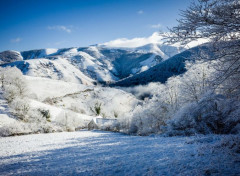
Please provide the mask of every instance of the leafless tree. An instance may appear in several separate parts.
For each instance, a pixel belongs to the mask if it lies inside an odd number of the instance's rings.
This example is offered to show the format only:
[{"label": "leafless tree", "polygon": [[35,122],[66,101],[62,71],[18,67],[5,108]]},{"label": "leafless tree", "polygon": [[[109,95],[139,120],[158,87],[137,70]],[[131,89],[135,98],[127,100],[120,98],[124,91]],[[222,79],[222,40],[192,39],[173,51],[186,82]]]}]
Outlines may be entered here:
[{"label": "leafless tree", "polygon": [[218,72],[215,81],[215,85],[219,88],[225,93],[232,96],[238,96],[239,98],[240,92],[239,90],[240,86],[240,0],[197,0],[192,2],[190,6],[185,10],[181,12],[181,19],[178,20],[178,25],[170,30],[170,34],[168,37],[168,42],[173,43],[179,42],[185,44],[191,41],[201,38],[205,39],[209,39],[209,43],[208,48],[213,52],[213,56],[206,58],[209,60],[217,60],[215,67]]}]

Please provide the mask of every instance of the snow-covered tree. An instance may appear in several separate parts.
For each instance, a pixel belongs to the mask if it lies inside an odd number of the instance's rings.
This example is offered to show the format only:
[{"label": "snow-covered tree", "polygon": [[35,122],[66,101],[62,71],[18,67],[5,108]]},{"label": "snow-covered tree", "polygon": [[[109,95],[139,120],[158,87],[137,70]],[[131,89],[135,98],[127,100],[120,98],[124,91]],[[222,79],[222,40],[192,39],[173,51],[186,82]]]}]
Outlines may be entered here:
[{"label": "snow-covered tree", "polygon": [[15,98],[20,97],[25,97],[27,94],[27,87],[25,79],[21,71],[15,67],[8,67],[6,68],[1,68],[0,71],[0,77],[4,96],[8,102],[12,102]]},{"label": "snow-covered tree", "polygon": [[[131,114],[125,119],[121,121],[121,127],[126,129],[127,127],[129,133],[135,133],[141,135],[147,135],[153,133],[159,133],[164,131],[164,127],[168,120],[175,119],[179,114],[183,114],[181,119],[176,121],[176,126],[181,124],[188,126],[188,122],[194,121],[195,115],[197,119],[199,114],[203,113],[202,115],[208,111],[215,111],[214,98],[208,100],[210,101],[203,101],[202,99],[207,95],[215,94],[212,88],[212,79],[214,79],[215,74],[215,70],[212,66],[213,62],[205,62],[198,61],[194,62],[190,62],[186,63],[186,67],[187,71],[183,74],[175,77],[171,77],[165,84],[159,84],[158,87],[155,87],[157,90],[152,98],[135,108]],[[213,121],[217,119],[217,116],[212,116],[207,113],[205,119],[209,118],[209,121]],[[195,130],[195,128],[190,128],[190,130]],[[213,104],[209,103],[211,100]],[[209,105],[209,107],[207,103],[211,104]]]},{"label": "snow-covered tree", "polygon": [[1,88],[4,89],[4,87],[6,79],[7,71],[8,69],[4,67],[0,67],[0,76]]},{"label": "snow-covered tree", "polygon": [[27,98],[27,86],[26,81],[22,73],[18,68],[14,67],[7,67],[5,68],[1,67],[0,70],[0,78],[2,86],[1,86],[4,98],[7,100],[11,109],[12,113],[22,120],[27,121],[29,120],[29,114],[30,107]]},{"label": "snow-covered tree", "polygon": [[178,25],[170,30],[171,34],[170,39],[169,37],[170,42],[178,42],[187,43],[191,41],[199,38],[203,38],[210,39],[214,41],[220,41],[239,40],[240,34],[240,0],[197,0],[192,2],[190,6],[180,14],[182,18],[178,20]]},{"label": "snow-covered tree", "polygon": [[181,78],[181,89],[180,87],[181,92],[181,96],[184,100],[184,102],[194,101],[198,102],[201,99],[202,95],[211,90],[212,85],[212,80],[214,79],[214,75],[216,72],[212,65],[214,65],[210,62],[207,62],[197,61],[193,63],[190,62],[186,63],[186,67],[187,71]]},{"label": "snow-covered tree", "polygon": [[134,109],[131,113],[122,118],[118,119],[120,121],[120,125],[121,131],[126,132],[132,134],[144,135],[148,135],[152,133],[160,133],[161,131],[161,126],[165,125],[165,121],[170,118],[169,117],[170,112],[168,111],[171,109],[169,105],[162,102],[156,97],[154,97],[150,100],[145,102],[141,105],[136,106]]},{"label": "snow-covered tree", "polygon": [[172,43],[179,42],[185,44],[191,41],[201,38],[208,39],[210,42],[209,47],[214,54],[210,57],[205,58],[218,61],[214,68],[218,70],[214,83],[220,90],[220,88],[226,93],[235,97],[240,95],[239,86],[240,88],[240,19],[240,0],[197,0],[192,3],[189,7],[180,14],[182,18],[178,20],[178,25],[169,30],[171,34],[167,40]]}]

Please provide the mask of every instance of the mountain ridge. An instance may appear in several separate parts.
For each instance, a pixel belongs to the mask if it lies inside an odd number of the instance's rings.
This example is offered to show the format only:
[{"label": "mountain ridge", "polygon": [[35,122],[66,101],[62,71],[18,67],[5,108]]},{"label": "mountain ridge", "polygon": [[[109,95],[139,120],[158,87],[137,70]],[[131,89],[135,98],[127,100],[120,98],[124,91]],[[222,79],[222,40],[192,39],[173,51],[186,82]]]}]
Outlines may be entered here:
[{"label": "mountain ridge", "polygon": [[[25,75],[39,77],[43,77],[70,82],[79,83],[89,85],[99,84],[123,85],[119,83],[122,82],[130,77],[135,78],[134,76],[145,72],[155,66],[164,62],[187,49],[178,44],[170,45],[166,45],[163,41],[162,36],[157,36],[156,33],[148,38],[141,38],[129,40],[124,40],[121,42],[121,46],[114,45],[114,42],[106,44],[102,44],[86,47],[74,47],[58,49],[49,48],[43,49],[38,49],[20,52],[11,50],[2,52],[0,54],[0,62],[2,66],[17,66]],[[135,41],[143,41],[141,47]],[[129,43],[130,43],[136,47],[126,47]],[[196,43],[192,45],[193,47]]]}]

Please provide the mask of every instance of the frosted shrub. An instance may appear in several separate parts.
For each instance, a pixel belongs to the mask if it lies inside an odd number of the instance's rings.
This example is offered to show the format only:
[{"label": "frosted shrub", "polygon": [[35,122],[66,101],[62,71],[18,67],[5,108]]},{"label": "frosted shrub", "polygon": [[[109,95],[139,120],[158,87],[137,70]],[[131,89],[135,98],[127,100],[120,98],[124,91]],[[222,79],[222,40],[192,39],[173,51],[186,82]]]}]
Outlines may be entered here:
[{"label": "frosted shrub", "polygon": [[159,83],[152,83],[154,82],[150,83],[146,85],[140,85],[132,87],[121,87],[119,88],[134,95],[138,98],[138,99],[143,100],[147,98],[152,98],[152,96],[158,93],[158,91],[159,87],[163,84]]},{"label": "frosted shrub", "polygon": [[213,150],[220,150],[218,149],[222,150],[222,153],[229,152],[240,153],[240,139],[239,135],[227,135],[229,136],[224,136],[224,138],[219,142],[213,146]]},{"label": "frosted shrub", "polygon": [[75,131],[78,127],[78,129],[80,128],[84,128],[85,126],[85,125],[84,121],[76,116],[76,114],[70,111],[62,111],[56,118],[56,123],[59,124],[64,131]]},{"label": "frosted shrub", "polygon": [[224,124],[225,128],[224,133],[228,134],[229,133],[236,134],[240,134],[240,102],[239,103],[238,99],[229,99],[226,101],[224,101],[224,106],[223,111],[224,109],[224,114],[222,115],[227,116],[227,117],[224,122]]},{"label": "frosted shrub", "polygon": [[41,109],[37,109],[31,108],[29,104],[28,103],[29,100],[26,98],[22,98],[24,99],[16,98],[18,99],[14,99],[9,105],[11,109],[13,114],[20,120],[24,121],[25,122],[46,122],[47,120],[50,121],[50,114],[48,110]]},{"label": "frosted shrub", "polygon": [[22,99],[18,98],[14,99],[13,99],[10,104],[9,103],[11,110],[12,108],[12,113],[17,116],[20,120],[27,121],[28,121],[28,114],[30,107],[28,103],[27,104],[28,100],[26,98]]},{"label": "frosted shrub", "polygon": [[31,132],[28,126],[28,124],[21,122],[16,122],[12,124],[10,124],[8,125],[0,128],[0,136],[4,137],[9,136],[17,135],[28,134]]},{"label": "frosted shrub", "polygon": [[55,102],[54,102],[53,98],[48,97],[42,102],[52,105],[54,105]]},{"label": "frosted shrub", "polygon": [[130,114],[124,114],[126,115],[120,118],[118,118],[119,125],[120,131],[120,132],[125,133],[129,133],[130,125],[132,114],[132,112],[128,113]]},{"label": "frosted shrub", "polygon": [[118,118],[119,114],[117,111],[114,111],[113,114],[115,118]]},{"label": "frosted shrub", "polygon": [[75,103],[72,103],[69,109],[77,113],[86,114],[86,110],[85,112],[84,107],[79,107],[79,104]]},{"label": "frosted shrub", "polygon": [[50,118],[51,117],[50,114],[49,110],[42,109],[38,109],[39,113],[40,112],[44,119],[45,117],[47,121],[50,122],[51,121]]},{"label": "frosted shrub", "polygon": [[3,95],[5,99],[6,99],[8,103],[11,103],[16,97],[17,99],[17,93],[18,95],[17,89],[12,85],[6,85],[5,84],[4,89]]},{"label": "frosted shrub", "polygon": [[96,102],[94,106],[95,107],[91,107],[91,111],[96,115],[97,115],[97,116],[101,114],[101,109],[102,103]]},{"label": "frosted shrub", "polygon": [[163,102],[159,102],[157,98],[154,98],[149,101],[137,106],[132,113],[127,116],[130,116],[123,119],[120,119],[120,126],[122,131],[126,132],[131,134],[146,135],[153,133],[158,133],[162,131],[161,126],[165,125],[165,121],[170,118],[169,117],[170,113],[169,106]]},{"label": "frosted shrub", "polygon": [[221,134],[238,133],[239,131],[238,126],[240,123],[239,115],[236,114],[240,111],[236,108],[235,104],[237,101],[227,99],[223,96],[211,93],[206,95],[198,102],[193,102],[180,109],[173,118],[172,120],[168,121],[168,124],[166,133],[171,136],[174,135],[192,135],[197,133],[206,134],[213,133],[217,134]]},{"label": "frosted shrub", "polygon": [[119,122],[117,121],[111,121],[109,122],[104,123],[101,127],[100,125],[100,128],[101,130],[110,131],[118,132],[119,130]]},{"label": "frosted shrub", "polygon": [[46,133],[59,132],[64,131],[57,125],[52,123],[40,122],[28,122],[28,123],[20,121],[17,121],[13,123],[5,126],[4,127],[0,127],[0,136],[4,137],[9,136],[20,135],[38,133]]}]

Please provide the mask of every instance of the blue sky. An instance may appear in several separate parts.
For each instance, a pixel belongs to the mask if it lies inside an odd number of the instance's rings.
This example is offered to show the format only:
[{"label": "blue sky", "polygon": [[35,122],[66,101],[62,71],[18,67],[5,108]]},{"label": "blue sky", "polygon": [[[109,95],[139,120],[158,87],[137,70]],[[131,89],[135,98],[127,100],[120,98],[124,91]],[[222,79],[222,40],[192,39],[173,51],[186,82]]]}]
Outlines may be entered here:
[{"label": "blue sky", "polygon": [[7,50],[16,50],[20,51],[33,49],[48,48],[59,48],[79,46],[86,46],[99,43],[102,43],[119,38],[124,38],[145,37],[150,36],[154,31],[166,30],[166,26],[170,27],[176,25],[176,21],[179,17],[179,9],[186,9],[191,0],[54,0],[0,0],[0,19],[1,23],[0,30],[0,51]]}]

